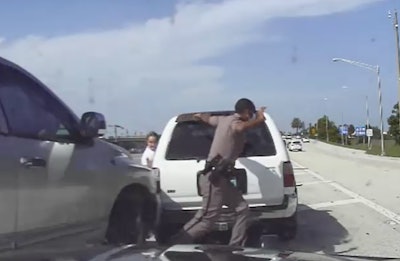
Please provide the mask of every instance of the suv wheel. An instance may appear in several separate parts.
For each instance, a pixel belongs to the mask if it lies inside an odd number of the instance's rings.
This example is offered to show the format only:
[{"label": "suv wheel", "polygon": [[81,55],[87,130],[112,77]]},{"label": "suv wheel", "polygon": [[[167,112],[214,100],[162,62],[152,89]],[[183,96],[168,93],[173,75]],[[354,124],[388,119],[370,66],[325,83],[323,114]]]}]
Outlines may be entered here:
[{"label": "suv wheel", "polygon": [[295,214],[294,216],[280,220],[278,228],[277,234],[280,240],[285,241],[291,240],[295,238],[297,234],[297,219]]},{"label": "suv wheel", "polygon": [[263,237],[263,226],[261,225],[253,225],[251,226],[250,226],[247,232],[247,239],[245,245],[246,247],[257,248],[262,248],[263,246],[262,235]]}]

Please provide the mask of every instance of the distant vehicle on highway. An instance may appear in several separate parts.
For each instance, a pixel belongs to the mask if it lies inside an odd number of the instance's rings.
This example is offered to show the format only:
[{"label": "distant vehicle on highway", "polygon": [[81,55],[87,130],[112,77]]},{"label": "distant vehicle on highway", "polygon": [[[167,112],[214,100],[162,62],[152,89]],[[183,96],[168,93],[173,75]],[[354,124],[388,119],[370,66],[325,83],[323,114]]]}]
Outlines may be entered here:
[{"label": "distant vehicle on highway", "polygon": [[289,142],[288,141],[287,147],[289,151],[302,151],[303,149],[302,143],[301,140],[293,140]]},{"label": "distant vehicle on highway", "polygon": [[132,154],[142,154],[144,152],[145,148],[132,148],[128,151]]},{"label": "distant vehicle on highway", "polygon": [[[249,205],[251,210],[257,217],[256,227],[258,232],[262,233],[268,226],[272,224],[280,238],[288,240],[295,237],[297,229],[296,213],[297,209],[297,193],[295,179],[291,162],[278,129],[270,116],[265,113],[266,121],[257,128],[247,131],[247,145],[241,156],[236,162],[235,166],[238,173],[242,178],[234,181],[242,192]],[[174,117],[166,124],[156,151],[153,165],[158,171],[160,178],[162,213],[160,220],[160,225],[156,238],[159,243],[165,243],[171,235],[175,233],[185,223],[192,218],[203,202],[199,192],[199,179],[196,173],[203,168],[213,139],[215,128],[201,122],[193,121],[193,112]],[[224,231],[231,229],[233,223],[232,212],[228,209],[223,212],[228,215],[221,218],[216,225],[215,230]],[[214,116],[232,115],[233,111],[208,112]]]},{"label": "distant vehicle on highway", "polygon": [[149,227],[156,217],[157,197],[157,178],[151,175],[151,169],[133,164],[132,156],[127,150],[98,138],[105,132],[106,124],[104,115],[94,112],[87,112],[79,119],[65,103],[61,100],[46,86],[27,71],[15,64],[0,57],[0,173],[2,189],[0,191],[0,205],[3,210],[0,215],[1,222],[0,235],[13,234],[9,237],[5,236],[1,239],[14,239],[16,234],[23,239],[24,232],[29,231],[31,236],[34,230],[39,234],[55,230],[59,233],[65,229],[82,224],[89,224],[109,217],[109,237],[116,238],[122,234],[129,235],[131,242],[143,241],[145,236],[144,227]]},{"label": "distant vehicle on highway", "polygon": [[303,137],[302,140],[303,143],[310,143],[310,139],[306,137]]}]

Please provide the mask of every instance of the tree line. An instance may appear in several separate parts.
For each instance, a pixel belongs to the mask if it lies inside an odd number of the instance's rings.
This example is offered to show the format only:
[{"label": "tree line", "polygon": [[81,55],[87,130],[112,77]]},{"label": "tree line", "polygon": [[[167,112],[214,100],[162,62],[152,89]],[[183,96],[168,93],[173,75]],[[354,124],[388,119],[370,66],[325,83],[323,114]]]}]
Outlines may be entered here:
[{"label": "tree line", "polygon": [[[325,115],[320,118],[314,123],[309,123],[308,127],[306,127],[304,122],[299,117],[295,117],[291,122],[291,126],[296,132],[296,134],[308,134],[311,138],[326,139],[329,135],[329,141],[334,142],[339,142],[342,138],[340,134],[339,129],[341,126],[330,120],[328,116]],[[393,107],[391,114],[387,119],[387,123],[389,127],[387,134],[385,138],[390,139],[394,139],[396,144],[400,146],[400,134],[399,121],[400,115],[398,103],[396,103]],[[380,138],[380,129],[376,126],[369,126],[363,125],[367,129],[371,128],[373,131],[373,138]],[[352,124],[344,124],[348,131],[348,136],[353,136],[356,130],[355,126]]]}]

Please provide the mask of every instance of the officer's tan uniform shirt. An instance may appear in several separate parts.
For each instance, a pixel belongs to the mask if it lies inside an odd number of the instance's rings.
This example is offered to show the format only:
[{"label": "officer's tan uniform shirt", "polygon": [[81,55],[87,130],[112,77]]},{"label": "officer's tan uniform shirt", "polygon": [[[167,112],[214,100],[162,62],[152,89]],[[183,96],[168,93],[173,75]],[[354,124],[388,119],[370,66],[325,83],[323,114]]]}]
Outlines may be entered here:
[{"label": "officer's tan uniform shirt", "polygon": [[243,132],[238,130],[239,126],[243,123],[238,114],[235,114],[230,116],[213,116],[209,118],[209,124],[216,127],[214,138],[212,143],[208,157],[208,160],[210,160],[219,154],[225,159],[231,160],[233,162],[239,157],[244,147],[245,140],[245,136]]}]

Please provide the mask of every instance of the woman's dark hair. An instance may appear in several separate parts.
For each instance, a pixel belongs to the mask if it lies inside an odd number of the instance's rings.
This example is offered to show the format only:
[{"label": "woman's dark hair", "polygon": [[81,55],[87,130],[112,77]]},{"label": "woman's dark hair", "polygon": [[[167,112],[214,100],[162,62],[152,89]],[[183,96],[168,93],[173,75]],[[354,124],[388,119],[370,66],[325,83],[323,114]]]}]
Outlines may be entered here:
[{"label": "woman's dark hair", "polygon": [[254,103],[250,100],[246,98],[242,98],[238,100],[235,105],[235,112],[240,114],[245,112],[247,110],[254,113],[256,112],[256,109]]},{"label": "woman's dark hair", "polygon": [[146,135],[146,139],[147,141],[149,137],[155,137],[158,141],[159,136],[156,132],[152,131],[150,132]]}]

